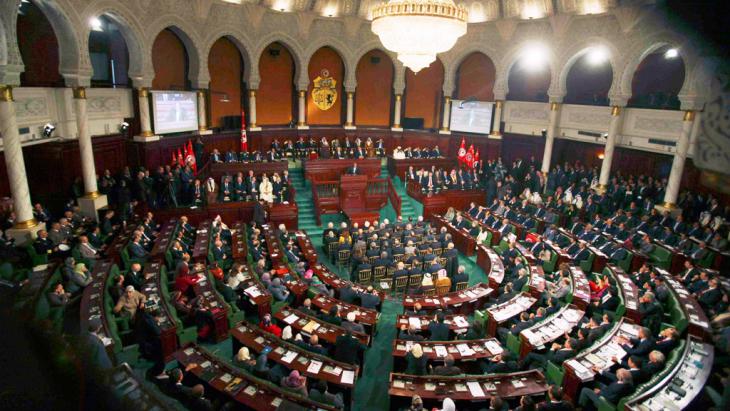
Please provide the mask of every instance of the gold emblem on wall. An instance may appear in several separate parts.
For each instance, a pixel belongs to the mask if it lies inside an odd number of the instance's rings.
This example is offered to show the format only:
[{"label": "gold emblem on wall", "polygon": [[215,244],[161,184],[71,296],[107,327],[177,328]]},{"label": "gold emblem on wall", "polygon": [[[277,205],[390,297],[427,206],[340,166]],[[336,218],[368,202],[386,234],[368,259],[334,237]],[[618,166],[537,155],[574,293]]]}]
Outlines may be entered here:
[{"label": "gold emblem on wall", "polygon": [[320,75],[313,80],[312,99],[315,105],[321,110],[325,111],[331,108],[335,103],[337,99],[336,80],[331,77],[329,72],[327,69],[323,69],[320,73]]}]

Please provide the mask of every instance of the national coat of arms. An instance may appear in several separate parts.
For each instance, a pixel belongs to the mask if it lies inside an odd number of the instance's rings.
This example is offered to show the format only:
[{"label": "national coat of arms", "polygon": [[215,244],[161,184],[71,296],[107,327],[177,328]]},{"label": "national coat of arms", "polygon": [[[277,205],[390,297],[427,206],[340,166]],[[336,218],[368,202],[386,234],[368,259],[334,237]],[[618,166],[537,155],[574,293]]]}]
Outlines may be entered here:
[{"label": "national coat of arms", "polygon": [[320,73],[320,75],[313,80],[312,99],[315,105],[321,110],[325,111],[331,108],[337,100],[336,80],[331,77],[329,72],[327,69],[323,69]]}]

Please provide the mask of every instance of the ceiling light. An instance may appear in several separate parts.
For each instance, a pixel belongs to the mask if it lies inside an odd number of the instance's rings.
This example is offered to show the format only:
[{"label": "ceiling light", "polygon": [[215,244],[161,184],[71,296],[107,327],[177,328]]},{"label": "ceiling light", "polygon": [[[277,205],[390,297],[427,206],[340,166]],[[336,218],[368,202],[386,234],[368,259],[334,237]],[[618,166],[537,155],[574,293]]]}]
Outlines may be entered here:
[{"label": "ceiling light", "polygon": [[547,47],[541,44],[532,44],[524,48],[520,56],[520,64],[521,68],[531,71],[540,71],[545,68],[547,61],[548,63],[549,56]]},{"label": "ceiling light", "polygon": [[323,15],[329,17],[333,17],[336,15],[337,11],[337,7],[332,5],[328,6],[323,9]]},{"label": "ceiling light", "polygon": [[609,54],[605,48],[601,47],[595,47],[590,50],[587,55],[587,60],[590,65],[596,66],[602,64],[608,60]]},{"label": "ceiling light", "polygon": [[415,73],[428,66],[436,59],[436,55],[452,49],[458,38],[466,34],[468,13],[464,6],[458,6],[451,0],[391,0],[386,3],[381,3],[372,8],[372,21],[371,29],[377,35],[385,48],[396,53],[398,60]]},{"label": "ceiling light", "polygon": [[524,7],[521,15],[523,19],[535,19],[544,17],[545,15],[536,4],[529,4]]},{"label": "ceiling light", "polygon": [[103,31],[103,23],[101,19],[97,17],[92,17],[90,20],[90,26],[93,31],[97,31],[99,32]]},{"label": "ceiling light", "polygon": [[678,57],[679,54],[677,49],[675,48],[670,48],[664,53],[664,57],[668,59],[672,59]]}]

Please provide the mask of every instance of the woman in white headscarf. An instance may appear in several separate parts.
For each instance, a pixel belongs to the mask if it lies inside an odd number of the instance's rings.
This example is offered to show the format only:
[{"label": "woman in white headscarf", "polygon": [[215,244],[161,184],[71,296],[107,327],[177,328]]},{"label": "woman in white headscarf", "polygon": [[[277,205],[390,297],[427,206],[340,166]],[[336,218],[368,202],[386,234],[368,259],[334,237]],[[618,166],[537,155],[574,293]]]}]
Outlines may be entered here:
[{"label": "woman in white headscarf", "polygon": [[447,397],[448,398],[445,398],[443,402],[442,407],[439,411],[456,411],[456,408],[455,404],[453,400]]},{"label": "woman in white headscarf", "polygon": [[273,203],[273,187],[271,183],[266,175],[264,175],[260,184],[259,188],[260,196],[259,198],[269,203]]}]

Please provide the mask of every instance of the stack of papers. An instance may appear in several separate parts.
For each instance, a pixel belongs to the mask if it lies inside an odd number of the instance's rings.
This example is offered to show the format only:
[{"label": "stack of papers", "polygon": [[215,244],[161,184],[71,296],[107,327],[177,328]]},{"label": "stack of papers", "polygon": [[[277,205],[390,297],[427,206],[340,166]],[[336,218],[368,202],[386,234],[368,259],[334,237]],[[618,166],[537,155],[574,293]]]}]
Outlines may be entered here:
[{"label": "stack of papers", "polygon": [[476,352],[470,348],[468,344],[462,343],[463,344],[458,344],[456,347],[461,356],[464,357],[470,356],[474,354]]},{"label": "stack of papers", "polygon": [[295,314],[290,314],[290,315],[285,318],[284,317],[284,322],[285,322],[290,325],[297,321],[298,320],[298,316]]},{"label": "stack of papers", "polygon": [[307,369],[307,372],[311,374],[318,374],[323,365],[322,361],[312,360],[309,365]]},{"label": "stack of papers", "polygon": [[438,345],[434,347],[436,354],[439,357],[445,357],[449,354],[448,353],[445,347],[440,345]]},{"label": "stack of papers", "polygon": [[282,356],[281,360],[286,363],[290,363],[297,357],[297,353],[292,351],[288,351],[284,356]]},{"label": "stack of papers", "polygon": [[354,378],[355,374],[354,371],[350,370],[346,370],[342,372],[341,383],[346,384],[350,384],[354,383]]},{"label": "stack of papers", "polygon": [[478,382],[473,381],[471,382],[467,382],[467,385],[470,392],[473,397],[482,397],[486,396],[482,388]]}]

